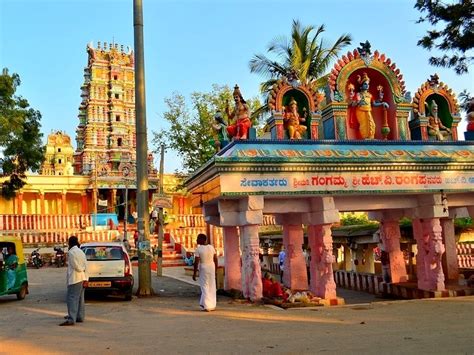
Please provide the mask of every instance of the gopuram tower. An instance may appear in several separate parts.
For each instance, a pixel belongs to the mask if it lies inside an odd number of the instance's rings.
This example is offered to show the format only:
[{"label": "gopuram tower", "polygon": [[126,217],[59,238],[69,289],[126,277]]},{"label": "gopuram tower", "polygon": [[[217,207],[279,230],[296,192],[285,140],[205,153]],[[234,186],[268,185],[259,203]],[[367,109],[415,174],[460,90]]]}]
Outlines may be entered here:
[{"label": "gopuram tower", "polygon": [[[76,130],[76,137],[77,149],[74,155],[74,168],[75,174],[90,176],[90,189],[93,194],[93,200],[99,204],[98,212],[115,212],[118,205],[120,219],[123,215],[123,203],[125,190],[131,189],[129,199],[133,206],[135,192],[136,160],[135,94],[134,53],[129,47],[124,51],[124,46],[113,43],[109,44],[98,42],[96,49],[91,43],[87,45],[88,63],[84,70],[84,82],[81,88],[82,101],[79,107],[79,124]],[[153,167],[153,158],[150,153],[147,164],[148,168],[150,190],[156,187],[157,179],[156,171]]]},{"label": "gopuram tower", "polygon": [[84,70],[84,82],[81,88],[82,101],[79,108],[79,125],[76,131],[77,150],[75,154],[75,173],[87,175],[94,172],[96,165],[99,173],[103,175],[115,176],[123,174],[124,169],[128,172],[133,172],[136,159],[134,92],[134,60],[133,53],[129,48],[126,53],[121,45],[104,43],[102,47],[100,41],[95,49],[90,43],[87,47],[88,57],[88,65]]}]

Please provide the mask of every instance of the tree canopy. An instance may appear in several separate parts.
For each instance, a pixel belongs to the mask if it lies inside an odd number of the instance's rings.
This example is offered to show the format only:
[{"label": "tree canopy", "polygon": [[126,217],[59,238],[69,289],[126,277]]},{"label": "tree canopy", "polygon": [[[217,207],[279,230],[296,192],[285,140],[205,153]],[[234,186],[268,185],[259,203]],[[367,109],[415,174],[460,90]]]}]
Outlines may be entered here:
[{"label": "tree canopy", "polygon": [[339,37],[334,44],[327,46],[321,37],[325,30],[325,26],[321,25],[317,28],[313,26],[303,26],[298,20],[293,20],[290,40],[283,36],[278,37],[268,44],[267,51],[271,57],[260,54],[255,55],[249,62],[249,66],[252,73],[257,73],[268,79],[261,84],[261,91],[265,94],[269,92],[276,81],[284,76],[290,81],[296,81],[300,83],[309,85],[315,90],[322,88],[326,85],[329,74],[328,70],[333,60],[335,60],[343,48],[351,43],[351,37],[348,33]]},{"label": "tree canopy", "polygon": [[431,56],[428,62],[432,65],[440,67],[454,68],[455,72],[458,74],[468,73],[469,67],[472,62],[474,57],[468,55],[468,51],[473,49],[474,45],[474,4],[472,0],[459,0],[449,4],[439,0],[417,0],[414,7],[423,14],[416,23],[429,22],[433,27],[418,41],[418,45],[430,51],[435,48],[447,54],[440,56]]},{"label": "tree canopy", "polygon": [[[176,173],[187,175],[196,170],[211,158],[215,153],[215,149],[213,143],[216,138],[212,126],[215,114],[218,110],[224,114],[226,105],[233,103],[232,92],[228,86],[213,85],[211,92],[193,92],[191,95],[191,108],[182,94],[175,93],[169,98],[164,99],[168,109],[164,114],[163,117],[170,125],[169,129],[158,132],[153,132],[153,144],[158,148],[163,144],[168,148],[175,150],[182,161],[182,170]],[[245,98],[249,107],[252,112],[260,107],[260,101],[256,98],[251,99]]]},{"label": "tree canopy", "polygon": [[30,107],[28,101],[20,96],[15,95],[17,88],[21,83],[19,75],[15,74],[9,75],[7,69],[3,69],[0,80],[0,177],[7,178],[2,182],[1,191],[1,195],[6,198],[10,198],[14,197],[17,190],[24,186],[27,170],[38,171],[44,158],[44,147],[42,141],[42,134],[40,131],[40,124],[41,116],[40,112]]}]

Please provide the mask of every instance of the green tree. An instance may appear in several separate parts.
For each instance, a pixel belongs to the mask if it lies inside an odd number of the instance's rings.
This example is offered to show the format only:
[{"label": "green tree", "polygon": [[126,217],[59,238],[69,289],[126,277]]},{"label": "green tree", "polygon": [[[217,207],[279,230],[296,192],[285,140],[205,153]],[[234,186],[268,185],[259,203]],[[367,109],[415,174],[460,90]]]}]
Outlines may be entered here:
[{"label": "green tree", "polygon": [[[164,99],[169,109],[162,115],[166,121],[170,124],[170,128],[159,132],[153,132],[153,143],[157,148],[163,144],[168,148],[175,150],[183,162],[182,169],[176,172],[183,175],[191,174],[211,158],[215,153],[215,149],[212,143],[215,139],[212,127],[215,113],[219,111],[224,115],[226,104],[233,104],[232,91],[228,86],[213,85],[211,92],[193,92],[191,95],[191,108],[189,108],[183,95],[177,93],[173,93],[172,97]],[[249,107],[252,112],[260,107],[260,103],[258,99],[254,98],[250,99],[245,98]]]},{"label": "green tree", "polygon": [[1,187],[1,195],[6,198],[10,198],[14,197],[17,190],[24,186],[27,170],[36,171],[39,169],[44,158],[44,147],[42,143],[42,134],[40,131],[40,125],[41,113],[30,107],[28,101],[20,96],[16,96],[15,93],[21,82],[18,74],[9,75],[7,69],[3,69],[0,80],[0,177],[4,178]]},{"label": "green tree", "polygon": [[422,47],[431,51],[434,47],[442,52],[449,53],[438,57],[434,56],[430,57],[429,62],[433,66],[453,68],[457,74],[461,74],[468,73],[468,69],[474,58],[468,55],[468,51],[472,50],[474,46],[474,4],[472,0],[460,0],[447,4],[446,2],[438,0],[417,0],[414,7],[423,14],[416,23],[428,22],[435,27],[427,31],[427,34],[420,39],[417,44]]},{"label": "green tree", "polygon": [[469,110],[471,103],[474,99],[467,90],[463,90],[458,96],[460,101],[460,105],[461,109],[467,113],[469,112]]},{"label": "green tree", "polygon": [[[325,30],[324,24],[318,27],[310,26],[303,27],[299,21],[293,19],[291,37],[289,40],[284,36],[278,37],[268,44],[267,52],[277,59],[273,59],[261,54],[257,54],[250,60],[249,65],[251,72],[264,76],[267,80],[261,84],[261,91],[266,97],[273,85],[280,78],[285,77],[290,81],[297,81],[303,84],[309,85],[315,90],[322,88],[326,85],[329,75],[327,72],[332,61],[336,59],[343,48],[351,43],[351,36],[348,34],[341,35],[332,46],[327,47],[321,37]],[[266,110],[266,106],[262,109]]]}]

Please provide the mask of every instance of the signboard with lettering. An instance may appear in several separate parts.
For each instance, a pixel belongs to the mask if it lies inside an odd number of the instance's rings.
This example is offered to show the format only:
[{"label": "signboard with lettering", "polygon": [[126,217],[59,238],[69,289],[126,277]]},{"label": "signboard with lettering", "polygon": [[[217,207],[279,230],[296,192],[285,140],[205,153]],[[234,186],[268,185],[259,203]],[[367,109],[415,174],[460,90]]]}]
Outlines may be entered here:
[{"label": "signboard with lettering", "polygon": [[391,172],[325,172],[254,174],[250,173],[238,174],[222,174],[221,179],[221,194],[270,193],[301,193],[305,192],[322,193],[326,192],[345,193],[375,192],[438,191],[442,190],[449,191],[474,191],[474,172],[452,171],[430,172]]}]

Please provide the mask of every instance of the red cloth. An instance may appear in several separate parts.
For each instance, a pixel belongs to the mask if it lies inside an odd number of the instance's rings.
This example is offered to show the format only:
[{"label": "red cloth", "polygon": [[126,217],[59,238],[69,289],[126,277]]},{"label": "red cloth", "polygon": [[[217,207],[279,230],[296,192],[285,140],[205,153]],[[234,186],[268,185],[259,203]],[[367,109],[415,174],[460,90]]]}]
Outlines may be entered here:
[{"label": "red cloth", "polygon": [[265,297],[272,297],[273,291],[273,285],[271,280],[266,278],[264,278],[262,279],[263,295]]},{"label": "red cloth", "polygon": [[284,293],[280,283],[276,282],[274,282],[272,286],[272,296],[275,297],[284,297]]}]

